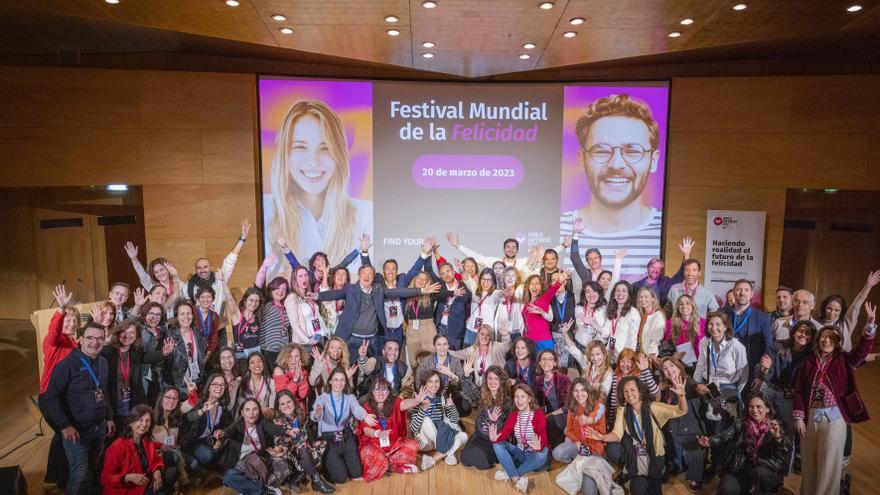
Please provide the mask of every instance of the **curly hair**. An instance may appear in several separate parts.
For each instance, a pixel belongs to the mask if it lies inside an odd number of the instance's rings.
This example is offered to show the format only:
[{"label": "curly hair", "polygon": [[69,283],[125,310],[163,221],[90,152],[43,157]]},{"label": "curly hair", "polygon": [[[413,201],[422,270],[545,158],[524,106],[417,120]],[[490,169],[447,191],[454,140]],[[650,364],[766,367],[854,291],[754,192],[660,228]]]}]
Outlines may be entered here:
[{"label": "curly hair", "polygon": [[[369,405],[370,409],[373,413],[388,418],[392,413],[392,408],[396,398],[393,392],[391,383],[383,376],[380,376],[373,380],[368,394],[367,402]],[[388,389],[388,396],[385,401],[382,408],[379,408],[374,396],[373,391],[378,386],[383,386]]]},{"label": "curly hair", "polygon": [[304,347],[298,344],[287,344],[280,350],[276,358],[276,366],[284,372],[286,372],[289,365],[290,359],[294,351],[298,352],[300,355],[301,367],[306,368],[309,363],[309,356]]},{"label": "curly hair", "polygon": [[[480,389],[480,405],[486,409],[497,406],[503,408],[510,405],[512,401],[512,391],[509,382],[509,378],[503,368],[497,365],[492,365],[487,370]],[[490,373],[498,377],[500,383],[495,400],[492,395],[488,387],[488,382],[487,378]]]},{"label": "curly hair", "polygon": [[659,127],[657,122],[653,117],[649,106],[643,101],[633,98],[627,94],[617,94],[597,99],[584,109],[584,113],[577,121],[575,130],[581,147],[585,146],[591,126],[598,120],[604,117],[619,116],[641,120],[648,127],[650,145],[655,150],[659,144]]}]

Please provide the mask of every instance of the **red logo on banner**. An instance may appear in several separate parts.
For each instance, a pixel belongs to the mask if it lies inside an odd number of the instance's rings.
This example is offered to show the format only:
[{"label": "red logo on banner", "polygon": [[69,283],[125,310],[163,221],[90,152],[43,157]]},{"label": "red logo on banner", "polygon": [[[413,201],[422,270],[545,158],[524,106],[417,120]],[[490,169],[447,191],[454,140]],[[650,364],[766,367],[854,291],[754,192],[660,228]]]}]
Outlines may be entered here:
[{"label": "red logo on banner", "polygon": [[721,225],[723,220],[722,219],[721,217],[715,217],[713,221],[714,224],[717,225]]}]

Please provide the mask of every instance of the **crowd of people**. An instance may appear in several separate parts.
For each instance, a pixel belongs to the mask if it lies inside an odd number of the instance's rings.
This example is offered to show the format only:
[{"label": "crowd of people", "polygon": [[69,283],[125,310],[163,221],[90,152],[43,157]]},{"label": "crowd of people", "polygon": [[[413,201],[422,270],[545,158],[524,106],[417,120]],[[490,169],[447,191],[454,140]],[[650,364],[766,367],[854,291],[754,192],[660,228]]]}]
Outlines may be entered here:
[{"label": "crowd of people", "polygon": [[[371,263],[367,235],[345,259],[331,261],[325,253],[292,253],[282,237],[276,241],[286,260],[269,255],[237,301],[228,284],[251,226],[243,220],[240,237],[218,270],[203,257],[186,283],[169,260],[157,257],[144,268],[132,243],[124,246],[143,287],[114,283],[107,298],[82,316],[64,285],[53,290],[58,307],[43,344],[44,369],[40,384],[40,408],[54,432],[45,478],[72,493],[156,494],[183,491],[194,481],[219,472],[225,485],[242,494],[280,493],[280,488],[331,493],[349,480],[372,482],[392,473],[415,475],[442,463],[495,472],[493,478],[527,494],[533,473],[549,469],[552,460],[565,466],[554,479],[566,494],[661,493],[667,478],[683,473],[688,490],[697,493],[716,475],[719,494],[776,493],[791,470],[802,474],[801,493],[831,494],[849,490],[844,470],[851,452],[851,424],[868,420],[853,371],[869,359],[876,332],[875,307],[866,299],[880,278],[874,271],[849,306],[841,295],[828,295],[815,313],[815,294],[779,286],[773,314],[754,305],[752,281],[737,279],[724,306],[699,282],[701,263],[690,256],[693,242],[686,238],[679,246],[683,258],[675,275],[665,276],[663,260],[650,259],[644,278],[633,283],[618,279],[623,250],[615,254],[616,270],[605,270],[600,250],[590,249],[582,260],[575,238],[582,223],[575,219],[571,236],[555,249],[534,248],[521,259],[516,239],[504,240],[502,257],[482,256],[463,247],[454,233],[446,238],[467,257],[451,263],[440,255],[438,240],[426,237],[411,267],[403,274],[396,260],[385,260],[378,271]],[[559,264],[567,249],[580,284]],[[290,274],[266,279],[285,260]],[[867,323],[856,327],[863,307]],[[361,258],[354,276],[348,269]],[[310,255],[305,265],[296,256]]]}]

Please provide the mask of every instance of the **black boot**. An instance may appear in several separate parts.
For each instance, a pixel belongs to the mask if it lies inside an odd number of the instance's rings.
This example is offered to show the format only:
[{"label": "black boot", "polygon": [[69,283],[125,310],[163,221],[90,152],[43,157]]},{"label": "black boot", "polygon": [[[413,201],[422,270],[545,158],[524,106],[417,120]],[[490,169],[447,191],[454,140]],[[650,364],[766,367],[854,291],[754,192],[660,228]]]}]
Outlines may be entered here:
[{"label": "black boot", "polygon": [[320,473],[317,473],[311,477],[311,487],[312,491],[323,493],[331,493],[335,492],[335,486],[325,479]]}]

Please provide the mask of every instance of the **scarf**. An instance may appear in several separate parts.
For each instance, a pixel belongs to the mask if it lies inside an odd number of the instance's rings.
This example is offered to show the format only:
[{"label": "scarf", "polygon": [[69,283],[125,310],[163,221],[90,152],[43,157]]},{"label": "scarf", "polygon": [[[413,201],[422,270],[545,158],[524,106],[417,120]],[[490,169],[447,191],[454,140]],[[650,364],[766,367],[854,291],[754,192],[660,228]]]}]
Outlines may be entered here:
[{"label": "scarf", "polygon": [[747,416],[744,422],[745,422],[746,431],[745,438],[747,446],[747,451],[753,460],[757,458],[758,451],[763,441],[764,437],[769,430],[770,424],[769,418],[765,417],[761,423],[757,422],[749,416]]},{"label": "scarf", "polygon": [[212,270],[208,279],[203,279],[197,275],[191,276],[187,284],[187,293],[190,300],[195,302],[196,298],[195,294],[198,288],[205,288],[212,287],[215,281],[215,274]]}]

